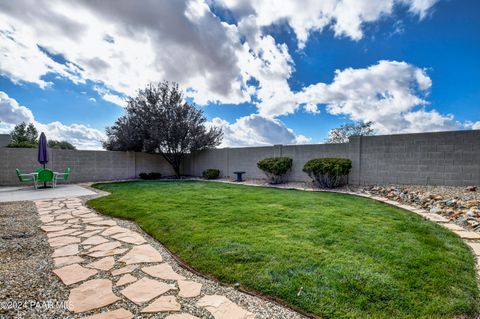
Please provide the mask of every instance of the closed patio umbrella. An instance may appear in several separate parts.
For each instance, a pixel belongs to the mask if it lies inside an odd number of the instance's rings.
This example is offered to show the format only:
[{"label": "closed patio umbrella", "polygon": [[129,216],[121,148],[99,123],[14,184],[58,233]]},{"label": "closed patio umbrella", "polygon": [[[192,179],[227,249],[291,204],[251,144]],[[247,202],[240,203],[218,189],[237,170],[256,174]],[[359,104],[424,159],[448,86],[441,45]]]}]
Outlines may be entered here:
[{"label": "closed patio umbrella", "polygon": [[[39,139],[38,148],[38,155],[37,159],[40,164],[42,164],[44,169],[45,169],[45,164],[48,163],[49,159],[48,149],[47,144],[47,140],[45,134],[42,132]],[[46,187],[46,182],[44,182],[44,187]]]}]

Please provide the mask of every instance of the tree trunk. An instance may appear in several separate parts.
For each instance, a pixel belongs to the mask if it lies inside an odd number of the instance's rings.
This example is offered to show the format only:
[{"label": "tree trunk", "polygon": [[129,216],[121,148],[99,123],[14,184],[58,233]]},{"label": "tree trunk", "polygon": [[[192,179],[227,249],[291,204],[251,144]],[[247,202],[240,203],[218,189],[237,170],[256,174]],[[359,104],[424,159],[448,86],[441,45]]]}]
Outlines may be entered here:
[{"label": "tree trunk", "polygon": [[172,166],[174,170],[176,177],[176,178],[180,178],[180,165],[178,164],[172,164]]}]

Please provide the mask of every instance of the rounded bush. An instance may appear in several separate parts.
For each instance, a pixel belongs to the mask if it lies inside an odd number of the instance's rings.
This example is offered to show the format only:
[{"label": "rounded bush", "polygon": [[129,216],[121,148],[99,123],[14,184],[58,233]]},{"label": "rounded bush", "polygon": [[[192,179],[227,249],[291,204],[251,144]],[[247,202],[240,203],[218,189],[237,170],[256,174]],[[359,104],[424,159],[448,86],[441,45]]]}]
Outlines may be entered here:
[{"label": "rounded bush", "polygon": [[220,174],[220,170],[218,169],[205,169],[202,174],[204,178],[209,179],[216,179],[218,178]]},{"label": "rounded bush", "polygon": [[286,181],[286,176],[292,167],[293,161],[291,158],[285,157],[272,157],[270,158],[266,158],[262,160],[257,163],[257,167],[264,172],[267,176],[269,183],[273,184],[277,184],[282,183]]},{"label": "rounded bush", "polygon": [[317,159],[313,159],[307,162],[303,167],[303,171],[308,174],[317,185],[321,187],[332,188],[341,186],[346,184],[348,175],[352,165],[351,159],[337,158],[319,158]]}]

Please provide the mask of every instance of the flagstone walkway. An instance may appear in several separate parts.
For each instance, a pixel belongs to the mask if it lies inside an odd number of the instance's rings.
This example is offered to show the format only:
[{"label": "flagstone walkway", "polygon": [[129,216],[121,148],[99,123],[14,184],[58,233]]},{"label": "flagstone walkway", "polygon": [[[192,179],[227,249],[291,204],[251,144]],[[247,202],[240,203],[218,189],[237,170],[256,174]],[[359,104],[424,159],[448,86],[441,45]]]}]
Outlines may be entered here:
[{"label": "flagstone walkway", "polygon": [[130,228],[120,225],[114,219],[98,214],[83,205],[81,198],[65,198],[63,199],[39,200],[35,202],[42,226],[48,237],[48,241],[53,251],[54,272],[69,289],[68,307],[71,312],[82,318],[115,318],[120,319],[149,317],[175,319],[209,318],[222,319],[285,318],[304,318],[300,314],[265,300],[241,293],[233,289],[220,286],[179,267],[165,251],[161,252],[160,246],[155,247],[151,239]]}]

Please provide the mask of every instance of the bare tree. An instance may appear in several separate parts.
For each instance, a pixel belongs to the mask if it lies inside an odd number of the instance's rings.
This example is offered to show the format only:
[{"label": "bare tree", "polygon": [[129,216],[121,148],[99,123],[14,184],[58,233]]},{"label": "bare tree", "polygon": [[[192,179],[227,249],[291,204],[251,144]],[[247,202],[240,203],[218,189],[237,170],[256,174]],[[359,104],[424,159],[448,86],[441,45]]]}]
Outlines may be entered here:
[{"label": "bare tree", "polygon": [[219,145],[223,136],[221,129],[216,127],[206,128],[206,120],[203,111],[186,102],[181,91],[176,83],[163,82],[156,85],[151,84],[138,92],[137,96],[129,99],[126,114],[118,119],[115,124],[106,130],[107,138],[103,145],[107,150],[125,150],[142,151],[150,153],[160,153],[174,169],[176,176],[180,177],[180,166],[186,155],[191,152],[214,147]]},{"label": "bare tree", "polygon": [[338,128],[333,129],[329,131],[329,134],[326,142],[330,144],[339,143],[346,143],[349,141],[349,137],[354,136],[371,136],[376,133],[372,127],[374,123],[372,120],[367,122],[359,122],[350,124],[346,124],[342,125]]}]

